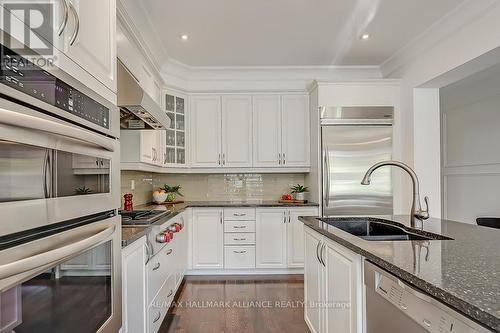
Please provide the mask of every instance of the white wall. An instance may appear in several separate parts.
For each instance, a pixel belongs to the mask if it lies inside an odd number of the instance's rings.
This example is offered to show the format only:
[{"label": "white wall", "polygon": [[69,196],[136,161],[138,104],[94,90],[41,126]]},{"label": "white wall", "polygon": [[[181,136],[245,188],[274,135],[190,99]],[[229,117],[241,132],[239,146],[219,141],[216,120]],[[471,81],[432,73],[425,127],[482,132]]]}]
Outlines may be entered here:
[{"label": "white wall", "polygon": [[500,186],[500,111],[500,65],[441,89],[441,106],[443,135],[443,193],[444,217],[473,224],[478,216],[500,216],[500,207],[498,199],[498,190]]},{"label": "white wall", "polygon": [[[496,48],[500,47],[500,2],[495,0],[469,0],[452,13],[445,17],[411,45],[404,49],[383,65],[382,70],[388,77],[402,78],[401,91],[401,139],[403,144],[402,159],[415,167],[422,184],[422,195],[430,195],[431,216],[441,217],[441,185],[436,177],[440,172],[440,152],[436,147],[440,141],[440,131],[436,131],[436,120],[439,114],[439,103],[434,91],[414,91],[419,88],[440,88],[480,70],[491,64]],[[403,193],[405,201],[410,205],[409,189]]]}]

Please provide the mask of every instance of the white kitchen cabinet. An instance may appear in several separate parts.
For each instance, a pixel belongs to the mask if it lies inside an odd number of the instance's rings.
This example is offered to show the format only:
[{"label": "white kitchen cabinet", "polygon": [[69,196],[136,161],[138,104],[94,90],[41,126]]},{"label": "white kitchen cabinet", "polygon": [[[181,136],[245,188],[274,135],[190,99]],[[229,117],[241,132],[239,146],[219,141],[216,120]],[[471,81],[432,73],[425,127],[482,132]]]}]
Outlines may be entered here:
[{"label": "white kitchen cabinet", "polygon": [[223,267],[224,248],[223,211],[222,209],[193,209],[192,224],[192,261],[194,269],[222,269]]},{"label": "white kitchen cabinet", "polygon": [[287,259],[289,268],[300,268],[304,267],[304,226],[303,222],[299,220],[299,216],[318,216],[318,208],[310,208],[290,208],[288,211],[287,238]]},{"label": "white kitchen cabinet", "polygon": [[186,111],[187,100],[186,96],[172,91],[166,91],[164,109],[171,122],[170,126],[166,131],[165,144],[166,142],[166,157],[165,166],[179,167],[183,167],[187,166],[186,153],[187,140]]},{"label": "white kitchen cabinet", "polygon": [[147,259],[146,242],[145,236],[122,249],[122,333],[146,332],[146,320],[147,316],[146,311],[147,307],[146,282],[146,263]]},{"label": "white kitchen cabinet", "polygon": [[222,167],[252,167],[252,101],[251,96],[245,95],[229,95],[227,96],[222,96],[222,151]]},{"label": "white kitchen cabinet", "polygon": [[277,167],[281,166],[281,104],[279,95],[263,95],[261,96],[253,96],[253,144],[254,148],[253,153],[253,163],[254,167]]},{"label": "white kitchen cabinet", "polygon": [[254,151],[253,155],[255,167],[310,167],[310,156],[309,144],[310,140],[309,127],[309,100],[307,95],[284,95],[282,96],[272,95],[253,96],[253,109],[254,131],[253,129]]},{"label": "white kitchen cabinet", "polygon": [[166,150],[164,143],[165,139],[165,130],[122,130],[120,139],[121,143],[121,147],[120,151],[121,155],[121,162],[130,163],[143,163],[161,166],[165,159]]},{"label": "white kitchen cabinet", "polygon": [[[305,246],[305,308],[304,313],[306,322],[312,332],[323,333],[337,332],[356,333],[363,332],[362,320],[363,316],[362,297],[362,260],[361,256],[320,235],[311,229],[306,227]],[[325,305],[318,308],[318,304]]]},{"label": "white kitchen cabinet", "polygon": [[298,208],[293,207],[289,208],[261,208],[256,210],[256,244],[257,248],[256,253],[256,262],[257,268],[300,268],[304,267],[304,228],[303,223],[299,220],[299,216],[317,216],[318,212],[317,208]]},{"label": "white kitchen cabinet", "polygon": [[318,258],[318,250],[321,243],[321,237],[319,237],[315,234],[306,230],[305,233],[305,252],[304,281],[304,318],[311,332],[312,333],[317,333],[321,332],[321,320],[322,316],[320,307],[322,298],[322,277],[323,267],[317,258]]},{"label": "white kitchen cabinet", "polygon": [[287,210],[279,208],[261,208],[256,210],[256,268],[286,268],[287,264],[286,254],[287,248]]},{"label": "white kitchen cabinet", "polygon": [[306,95],[286,95],[282,97],[282,128],[281,132],[282,138],[282,166],[287,167],[297,167],[310,166],[310,156],[309,107],[309,97]]},{"label": "white kitchen cabinet", "polygon": [[202,95],[204,96],[192,96],[190,100],[191,110],[190,116],[192,120],[191,127],[192,138],[191,143],[192,159],[192,167],[221,167],[221,100],[220,96]]},{"label": "white kitchen cabinet", "polygon": [[[64,34],[65,41],[64,51],[74,62],[78,64],[95,77],[112,91],[116,92],[116,0],[67,0],[74,10],[70,10],[70,14]],[[75,37],[72,44],[73,36]]]},{"label": "white kitchen cabinet", "polygon": [[326,304],[333,304],[338,306],[325,310],[324,322],[325,332],[332,333],[337,332],[356,333],[362,331],[358,324],[362,313],[359,309],[358,297],[361,292],[361,258],[357,255],[333,243],[326,241],[323,252],[323,260],[325,264],[324,292],[323,293]]}]

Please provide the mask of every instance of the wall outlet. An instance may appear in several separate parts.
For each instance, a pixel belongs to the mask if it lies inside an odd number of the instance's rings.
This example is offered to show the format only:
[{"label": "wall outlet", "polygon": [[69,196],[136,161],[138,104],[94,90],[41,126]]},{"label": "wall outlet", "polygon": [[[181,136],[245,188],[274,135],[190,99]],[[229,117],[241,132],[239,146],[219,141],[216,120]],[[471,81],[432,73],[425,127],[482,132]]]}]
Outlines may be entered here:
[{"label": "wall outlet", "polygon": [[135,190],[135,180],[131,180],[130,183],[130,190],[133,190],[131,191]]}]

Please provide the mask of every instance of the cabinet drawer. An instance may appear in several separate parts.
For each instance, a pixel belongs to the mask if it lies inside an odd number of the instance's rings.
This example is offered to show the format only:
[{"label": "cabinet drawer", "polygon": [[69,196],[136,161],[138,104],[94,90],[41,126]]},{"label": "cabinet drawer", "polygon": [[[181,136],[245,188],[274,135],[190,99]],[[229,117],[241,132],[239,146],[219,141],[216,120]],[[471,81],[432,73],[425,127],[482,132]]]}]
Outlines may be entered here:
[{"label": "cabinet drawer", "polygon": [[226,208],[228,209],[224,209],[224,220],[230,221],[234,221],[255,220],[255,209],[253,208]]},{"label": "cabinet drawer", "polygon": [[225,233],[224,236],[224,244],[227,245],[255,245],[255,234],[253,233]]},{"label": "cabinet drawer", "polygon": [[225,246],[225,269],[248,269],[255,268],[255,246]]},{"label": "cabinet drawer", "polygon": [[224,224],[224,231],[227,232],[244,233],[251,232],[255,232],[255,221],[225,221]]},{"label": "cabinet drawer", "polygon": [[157,295],[153,301],[150,305],[148,309],[148,333],[157,333],[161,325],[163,320],[169,309],[170,305],[173,300],[175,292],[174,287],[175,289],[174,275],[171,275],[164,283],[161,288]]},{"label": "cabinet drawer", "polygon": [[151,258],[146,267],[148,286],[147,294],[148,292],[147,304],[150,304],[153,299],[157,294],[167,278],[171,272],[173,266],[172,265],[173,250],[171,246],[166,246],[166,247],[152,258]]}]

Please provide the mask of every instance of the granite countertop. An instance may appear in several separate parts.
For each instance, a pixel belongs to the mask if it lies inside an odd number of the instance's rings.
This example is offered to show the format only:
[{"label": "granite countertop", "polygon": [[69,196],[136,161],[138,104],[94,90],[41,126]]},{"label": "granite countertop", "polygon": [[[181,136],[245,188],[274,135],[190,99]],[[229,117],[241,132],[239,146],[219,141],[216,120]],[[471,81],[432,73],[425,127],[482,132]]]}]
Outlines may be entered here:
[{"label": "granite countertop", "polygon": [[[327,224],[314,217],[300,217],[305,225],[364,257],[402,280],[419,289],[494,331],[500,331],[500,230],[482,227],[472,224],[432,218],[424,222],[424,230],[449,237],[454,240],[408,241],[367,241]],[[362,219],[369,220],[381,220],[408,225],[409,216],[388,216],[380,217],[374,216]],[[337,218],[344,220],[361,218]]]},{"label": "granite countertop", "polygon": [[[310,202],[303,204],[286,204],[275,201],[187,201],[189,202],[166,206],[167,205],[148,204],[135,206],[135,210],[151,210],[170,211],[170,214],[164,216],[154,223],[154,225],[166,223],[169,220],[185,210],[187,208],[200,208],[223,207],[227,208],[232,207],[308,207],[316,207],[320,205]],[[124,226],[122,229],[122,247],[126,247],[142,237],[148,234],[151,229],[151,226]]]}]

